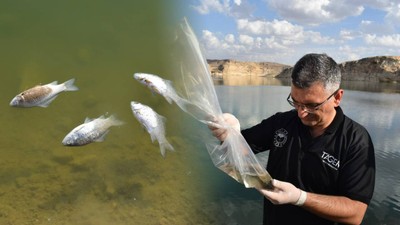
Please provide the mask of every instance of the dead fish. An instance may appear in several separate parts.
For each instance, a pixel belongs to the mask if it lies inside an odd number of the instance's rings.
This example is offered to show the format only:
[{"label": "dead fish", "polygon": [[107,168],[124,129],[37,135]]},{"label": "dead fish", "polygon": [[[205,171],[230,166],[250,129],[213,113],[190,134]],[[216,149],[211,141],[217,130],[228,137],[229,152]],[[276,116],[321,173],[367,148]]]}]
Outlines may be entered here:
[{"label": "dead fish", "polygon": [[79,125],[66,135],[62,142],[63,145],[70,146],[79,146],[88,144],[94,142],[102,142],[109,131],[109,128],[113,126],[119,126],[123,124],[123,122],[119,120],[113,115],[112,115],[107,118],[103,115],[98,118],[92,119],[86,118],[83,124]]},{"label": "dead fish", "polygon": [[38,85],[23,92],[14,97],[10,102],[10,106],[19,107],[32,107],[37,106],[42,107],[46,107],[57,97],[60,92],[67,91],[76,91],[79,89],[73,84],[76,79],[71,79],[59,85],[57,81],[44,85]]},{"label": "dead fish", "polygon": [[173,147],[167,140],[165,136],[165,127],[164,125],[165,121],[165,117],[161,116],[148,106],[134,101],[131,101],[131,108],[135,117],[137,119],[150,135],[152,141],[157,140],[159,144],[161,154],[164,158],[165,156],[166,149],[174,151]]},{"label": "dead fish", "polygon": [[184,101],[176,92],[172,85],[172,82],[168,80],[162,78],[156,75],[145,73],[135,73],[134,76],[135,79],[149,88],[151,91],[161,95],[162,96],[170,103],[174,102],[179,105],[179,102]]},{"label": "dead fish", "polygon": [[135,73],[134,78],[141,83],[148,87],[151,91],[161,95],[171,104],[174,102],[185,112],[191,115],[195,118],[202,122],[206,123],[208,119],[213,117],[211,113],[207,112],[206,108],[202,108],[195,104],[190,102],[186,99],[177,94],[170,80],[167,80],[153,74],[143,73]]}]

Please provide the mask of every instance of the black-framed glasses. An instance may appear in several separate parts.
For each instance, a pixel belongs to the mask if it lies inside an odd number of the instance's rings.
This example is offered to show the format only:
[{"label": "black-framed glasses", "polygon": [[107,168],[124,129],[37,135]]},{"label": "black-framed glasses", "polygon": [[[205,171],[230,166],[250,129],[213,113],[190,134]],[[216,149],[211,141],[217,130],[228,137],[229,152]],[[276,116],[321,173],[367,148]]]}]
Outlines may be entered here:
[{"label": "black-framed glasses", "polygon": [[324,101],[320,103],[319,103],[301,104],[296,102],[292,100],[290,100],[291,96],[291,94],[290,92],[287,98],[287,102],[293,107],[297,109],[300,108],[304,111],[308,113],[313,113],[316,111],[323,105],[331,98],[337,94],[340,89],[340,88],[333,93]]}]

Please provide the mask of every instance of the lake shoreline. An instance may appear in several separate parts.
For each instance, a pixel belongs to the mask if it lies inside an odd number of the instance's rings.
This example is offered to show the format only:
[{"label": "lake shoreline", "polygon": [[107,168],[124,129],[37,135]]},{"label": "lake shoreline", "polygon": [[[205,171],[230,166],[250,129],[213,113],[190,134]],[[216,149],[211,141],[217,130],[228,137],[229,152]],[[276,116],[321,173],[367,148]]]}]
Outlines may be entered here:
[{"label": "lake shoreline", "polygon": [[[213,78],[214,85],[237,86],[260,86],[264,85],[271,86],[290,86],[292,81],[288,78],[275,78],[251,76],[226,76],[217,79]],[[365,91],[373,92],[396,93],[400,93],[400,83],[385,82],[373,81],[356,81],[342,80],[341,88],[348,90]]]}]

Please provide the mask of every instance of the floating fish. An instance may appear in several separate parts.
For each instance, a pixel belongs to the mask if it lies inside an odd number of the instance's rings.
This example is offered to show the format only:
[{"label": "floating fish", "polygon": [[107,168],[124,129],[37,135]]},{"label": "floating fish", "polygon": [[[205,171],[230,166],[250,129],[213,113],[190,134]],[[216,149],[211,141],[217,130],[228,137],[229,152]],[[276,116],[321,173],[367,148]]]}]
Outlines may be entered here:
[{"label": "floating fish", "polygon": [[164,158],[165,156],[166,149],[174,151],[173,147],[167,140],[165,136],[165,125],[164,127],[165,118],[157,113],[150,107],[134,101],[131,101],[131,108],[135,117],[137,119],[150,135],[153,143],[157,139],[160,149],[161,154]]},{"label": "floating fish", "polygon": [[76,91],[79,89],[73,84],[76,79],[71,79],[59,85],[57,81],[44,85],[38,85],[23,92],[14,97],[10,103],[10,106],[19,107],[32,107],[37,106],[42,107],[46,107],[57,97],[60,92],[67,91]]},{"label": "floating fish", "polygon": [[79,146],[88,144],[94,142],[99,142],[103,141],[108,132],[110,127],[115,126],[119,126],[123,124],[123,122],[119,120],[113,115],[112,115],[107,118],[103,115],[98,118],[91,120],[93,119],[86,118],[83,124],[80,125],[75,128],[69,133],[65,137],[62,142],[63,145],[70,146]]},{"label": "floating fish", "polygon": [[207,108],[202,108],[198,107],[196,103],[189,102],[188,100],[178,95],[173,86],[171,81],[162,78],[158,76],[153,74],[143,73],[135,73],[134,78],[149,88],[151,91],[161,95],[171,104],[174,102],[185,112],[191,115],[195,118],[202,122],[206,123],[210,123],[210,119],[214,117],[208,111],[207,113]]},{"label": "floating fish", "polygon": [[164,79],[156,75],[144,73],[135,73],[134,76],[135,79],[146,86],[152,91],[163,96],[171,105],[173,101],[174,102],[179,105],[179,102],[184,101],[176,92],[172,85],[172,81]]}]

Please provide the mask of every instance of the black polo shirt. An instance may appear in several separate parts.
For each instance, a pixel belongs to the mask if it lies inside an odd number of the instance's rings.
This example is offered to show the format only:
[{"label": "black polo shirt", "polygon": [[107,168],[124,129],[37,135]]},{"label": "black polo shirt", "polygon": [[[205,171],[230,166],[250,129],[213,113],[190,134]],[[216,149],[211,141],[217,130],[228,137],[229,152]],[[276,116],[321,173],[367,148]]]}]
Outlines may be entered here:
[{"label": "black polo shirt", "polygon": [[[375,179],[375,165],[374,148],[370,136],[364,127],[344,115],[340,107],[336,107],[337,112],[333,121],[322,135],[316,138],[311,137],[308,127],[302,123],[295,110],[276,114],[264,120],[259,124],[241,132],[255,153],[270,150],[267,168],[272,177],[279,180],[288,182],[305,191],[320,194],[343,196],[369,204],[373,194]],[[291,205],[274,205],[265,198],[264,203],[264,224],[336,224],[319,217],[299,207]]]}]

